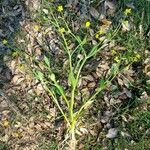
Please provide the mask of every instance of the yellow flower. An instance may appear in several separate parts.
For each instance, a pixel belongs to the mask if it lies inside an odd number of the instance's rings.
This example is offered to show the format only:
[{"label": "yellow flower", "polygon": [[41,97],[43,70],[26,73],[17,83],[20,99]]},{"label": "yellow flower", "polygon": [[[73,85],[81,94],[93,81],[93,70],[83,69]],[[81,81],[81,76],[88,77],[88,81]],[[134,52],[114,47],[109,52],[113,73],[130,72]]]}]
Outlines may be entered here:
[{"label": "yellow flower", "polygon": [[63,6],[61,5],[60,4],[57,8],[58,13],[59,12],[62,12],[63,10]]},{"label": "yellow flower", "polygon": [[39,31],[41,27],[39,25],[35,25],[34,28],[36,31]]},{"label": "yellow flower", "polygon": [[114,61],[118,62],[116,63],[120,62],[119,58],[116,56],[114,59]]},{"label": "yellow flower", "polygon": [[128,20],[126,20],[122,22],[124,25],[128,26],[129,24]]},{"label": "yellow flower", "polygon": [[113,56],[114,55],[116,54],[116,50],[113,49],[112,52]]},{"label": "yellow flower", "polygon": [[61,28],[58,30],[60,33],[64,33],[65,32],[65,28]]},{"label": "yellow flower", "polygon": [[100,28],[100,29],[95,36],[96,39],[98,39],[100,35],[105,34],[105,30],[102,28]]},{"label": "yellow flower", "polygon": [[140,54],[136,54],[134,58],[133,57],[133,61],[137,62],[138,61],[140,60],[141,56]]},{"label": "yellow flower", "polygon": [[141,58],[141,55],[140,54],[136,54],[136,58],[139,59]]},{"label": "yellow flower", "polygon": [[3,125],[6,129],[9,125],[9,121],[5,120],[3,121]]},{"label": "yellow flower", "polygon": [[101,35],[105,33],[105,32],[103,28],[100,28],[99,33],[99,35]]},{"label": "yellow flower", "polygon": [[128,9],[125,9],[124,13],[127,17],[128,14],[131,14],[131,8],[127,8]]},{"label": "yellow flower", "polygon": [[85,27],[88,28],[89,28],[91,24],[90,21],[88,21],[85,23]]},{"label": "yellow flower", "polygon": [[97,40],[99,38],[99,34],[96,34],[95,37]]},{"label": "yellow flower", "polygon": [[4,45],[8,44],[8,42],[5,38],[2,42]]}]

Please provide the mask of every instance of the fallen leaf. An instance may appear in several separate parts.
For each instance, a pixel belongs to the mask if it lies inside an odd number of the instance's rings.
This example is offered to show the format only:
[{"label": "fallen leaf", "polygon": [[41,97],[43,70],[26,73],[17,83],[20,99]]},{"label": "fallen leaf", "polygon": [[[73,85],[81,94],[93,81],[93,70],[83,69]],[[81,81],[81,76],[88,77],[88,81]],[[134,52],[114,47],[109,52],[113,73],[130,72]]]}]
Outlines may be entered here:
[{"label": "fallen leaf", "polygon": [[22,75],[20,74],[18,74],[14,76],[12,80],[12,82],[16,85],[20,84],[24,79]]},{"label": "fallen leaf", "polygon": [[88,85],[88,88],[93,88],[97,85],[96,84],[95,82],[92,82],[88,83],[87,87]]},{"label": "fallen leaf", "polygon": [[98,19],[100,15],[98,11],[93,7],[90,8],[90,13],[92,16],[93,17],[96,19]]},{"label": "fallen leaf", "polygon": [[118,78],[117,77],[118,83],[121,87],[122,85],[123,87],[124,83],[122,79]]}]

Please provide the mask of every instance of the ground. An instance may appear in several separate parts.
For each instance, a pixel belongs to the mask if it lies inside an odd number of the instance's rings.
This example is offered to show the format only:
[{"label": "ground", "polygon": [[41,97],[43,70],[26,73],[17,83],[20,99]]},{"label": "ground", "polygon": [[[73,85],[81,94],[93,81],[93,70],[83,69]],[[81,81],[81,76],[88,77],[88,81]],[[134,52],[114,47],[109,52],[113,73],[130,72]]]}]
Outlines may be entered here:
[{"label": "ground", "polygon": [[[0,0],[0,68],[0,149],[3,150],[39,150],[68,149],[74,149],[71,143],[70,128],[67,122],[71,123],[78,117],[75,127],[76,145],[76,149],[94,150],[105,149],[115,149],[120,150],[124,149],[146,150],[150,149],[149,139],[150,141],[150,100],[149,96],[150,92],[150,47],[149,43],[150,33],[149,29],[150,25],[150,2],[146,0],[129,1],[125,0],[121,2],[104,0],[105,1],[89,1],[82,0],[58,1],[39,0],[33,1],[18,1]],[[70,101],[74,102],[72,110],[71,105]],[[78,72],[81,66],[81,70],[78,77]],[[75,91],[71,90],[76,86]],[[66,104],[69,100],[69,106]]]}]

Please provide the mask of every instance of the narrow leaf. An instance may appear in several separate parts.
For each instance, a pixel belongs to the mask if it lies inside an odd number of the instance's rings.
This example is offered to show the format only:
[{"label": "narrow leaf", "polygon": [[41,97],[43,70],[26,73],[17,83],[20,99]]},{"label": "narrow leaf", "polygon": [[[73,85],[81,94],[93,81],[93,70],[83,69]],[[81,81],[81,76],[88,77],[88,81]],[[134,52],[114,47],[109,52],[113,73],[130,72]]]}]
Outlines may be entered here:
[{"label": "narrow leaf", "polygon": [[70,83],[72,87],[73,86],[76,84],[76,80],[74,76],[74,74],[71,70],[69,73],[68,79],[69,85]]},{"label": "narrow leaf", "polygon": [[38,80],[43,81],[44,76],[42,72],[38,71],[37,71],[35,72],[34,73],[35,76]]},{"label": "narrow leaf", "polygon": [[50,67],[50,62],[48,58],[49,57],[44,56],[44,60],[47,66]]}]

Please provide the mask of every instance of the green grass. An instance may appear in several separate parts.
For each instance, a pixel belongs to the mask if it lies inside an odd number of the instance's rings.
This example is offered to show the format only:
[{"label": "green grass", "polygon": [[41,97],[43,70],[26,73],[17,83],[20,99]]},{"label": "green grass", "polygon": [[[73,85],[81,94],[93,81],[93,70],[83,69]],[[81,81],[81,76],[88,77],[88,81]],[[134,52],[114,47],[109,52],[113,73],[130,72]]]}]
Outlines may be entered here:
[{"label": "green grass", "polygon": [[37,150],[57,150],[58,144],[55,144],[57,143],[50,141],[52,142],[45,143],[41,143],[43,144],[39,145],[39,149]]},{"label": "green grass", "polygon": [[[119,150],[127,148],[126,149],[132,150],[130,149],[137,150],[148,150],[150,146],[149,142],[150,138],[150,111],[146,110],[145,111],[138,109],[134,108],[136,109],[132,110],[131,109],[126,112],[126,114],[132,114],[130,115],[134,118],[133,120],[126,123],[124,128],[127,129],[128,133],[132,136],[130,137],[126,137],[126,138],[120,135],[116,140],[111,142],[111,143],[113,142],[110,147],[114,146],[113,147]],[[123,129],[121,123],[120,125],[120,129]]]},{"label": "green grass", "polygon": [[0,142],[0,150],[9,150],[6,144],[1,144]]}]

